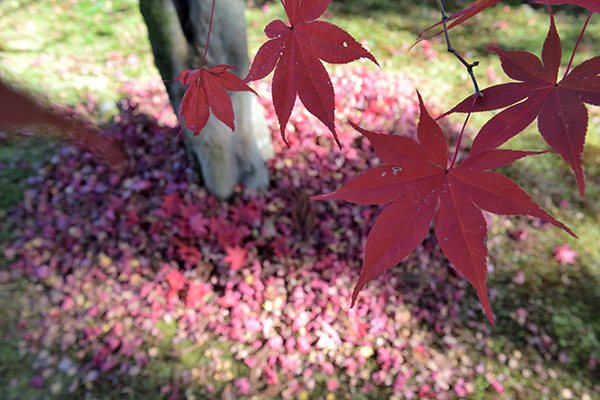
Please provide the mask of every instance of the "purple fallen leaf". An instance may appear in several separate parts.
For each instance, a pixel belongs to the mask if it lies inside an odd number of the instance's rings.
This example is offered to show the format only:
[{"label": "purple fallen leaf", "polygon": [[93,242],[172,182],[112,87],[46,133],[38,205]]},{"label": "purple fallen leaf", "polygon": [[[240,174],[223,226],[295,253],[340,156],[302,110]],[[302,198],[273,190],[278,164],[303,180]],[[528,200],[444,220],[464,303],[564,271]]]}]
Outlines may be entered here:
[{"label": "purple fallen leaf", "polygon": [[152,186],[151,182],[147,180],[139,180],[131,185],[131,189],[135,191],[139,192],[150,189]]},{"label": "purple fallen leaf", "polygon": [[251,387],[250,383],[247,378],[243,377],[235,380],[234,381],[234,386],[236,387],[238,395],[247,395],[250,391]]},{"label": "purple fallen leaf", "polygon": [[44,387],[44,381],[42,377],[38,375],[36,375],[32,377],[29,382],[30,386],[40,389]]}]

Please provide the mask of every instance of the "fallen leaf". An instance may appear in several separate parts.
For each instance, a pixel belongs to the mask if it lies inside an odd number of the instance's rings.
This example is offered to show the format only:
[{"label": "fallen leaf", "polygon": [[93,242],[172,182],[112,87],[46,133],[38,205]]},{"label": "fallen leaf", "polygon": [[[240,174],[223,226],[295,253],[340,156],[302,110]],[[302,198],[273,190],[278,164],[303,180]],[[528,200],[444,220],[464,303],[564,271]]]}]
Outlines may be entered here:
[{"label": "fallen leaf", "polygon": [[571,249],[567,243],[563,245],[559,245],[555,246],[554,251],[554,259],[560,262],[564,266],[568,264],[576,264],[576,257],[578,256],[578,252]]},{"label": "fallen leaf", "polygon": [[226,247],[225,250],[227,254],[223,260],[230,264],[230,268],[235,271],[239,270],[243,266],[246,264],[248,257],[248,251],[238,246],[234,247]]}]

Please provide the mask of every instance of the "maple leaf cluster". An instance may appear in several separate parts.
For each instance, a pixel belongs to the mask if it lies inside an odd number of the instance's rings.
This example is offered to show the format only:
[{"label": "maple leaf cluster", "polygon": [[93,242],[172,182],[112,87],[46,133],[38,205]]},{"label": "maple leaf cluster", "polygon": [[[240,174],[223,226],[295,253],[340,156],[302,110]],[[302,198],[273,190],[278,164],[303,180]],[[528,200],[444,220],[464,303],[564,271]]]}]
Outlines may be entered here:
[{"label": "maple leaf cluster", "polygon": [[[448,25],[448,29],[458,26],[482,11],[501,1],[502,0],[475,0],[462,10],[448,17],[452,22]],[[600,2],[597,0],[536,0],[535,2],[539,4],[556,5],[561,5],[566,4],[577,5],[590,10],[590,11],[600,13]],[[423,35],[431,29],[443,23],[443,21],[428,28],[419,35],[419,38],[431,38],[432,36],[436,36],[442,33],[442,30],[430,36]]]},{"label": "maple leaf cluster", "polygon": [[[580,195],[584,195],[585,185],[581,162],[588,122],[586,103],[600,106],[600,56],[588,60],[566,73],[564,79],[557,81],[563,51],[550,8],[550,28],[543,47],[541,60],[531,53],[523,51],[510,52],[490,47],[501,59],[503,69],[508,76],[518,81],[494,86],[483,90],[483,96],[469,97],[442,116],[457,112],[471,113],[509,107],[490,120],[477,135],[472,145],[470,157],[455,167],[456,153],[448,168],[447,143],[439,127],[428,113],[419,94],[421,114],[418,130],[419,143],[406,138],[369,132],[352,123],[353,127],[369,139],[380,157],[387,165],[374,168],[351,180],[343,187],[327,195],[313,196],[315,200],[340,199],[361,204],[384,204],[394,201],[382,213],[369,234],[361,276],[353,292],[353,305],[366,283],[403,260],[422,242],[429,230],[430,223],[435,219],[435,232],[441,248],[447,257],[475,288],[489,321],[495,324],[485,285],[487,268],[486,225],[481,210],[507,215],[531,215],[551,223],[576,237],[571,230],[538,207],[525,192],[504,176],[488,171],[508,164],[522,157],[542,153],[496,149],[501,145],[524,130],[537,118],[539,130],[546,142],[570,164],[577,179]],[[477,0],[454,17],[460,17],[450,27],[458,25],[499,0]],[[568,3],[579,4],[595,12],[599,2],[577,1]],[[566,1],[547,1],[556,4]]]},{"label": "maple leaf cluster", "polygon": [[379,65],[373,56],[347,32],[326,21],[314,21],[325,12],[332,0],[288,0],[283,3],[289,22],[289,26],[280,20],[272,21],[265,29],[266,35],[272,39],[261,46],[244,81],[248,82],[264,78],[275,68],[272,84],[272,97],[280,128],[281,135],[285,142],[285,129],[297,96],[298,96],[308,111],[314,115],[328,127],[339,145],[334,122],[334,91],[329,75],[319,60],[337,64],[346,63],[362,58],[367,58]]},{"label": "maple leaf cluster", "polygon": [[[486,289],[486,223],[481,211],[510,215],[529,215],[549,222],[575,236],[571,230],[538,207],[525,192],[507,178],[490,170],[506,165],[520,158],[546,152],[499,150],[499,146],[521,132],[537,119],[540,133],[549,145],[569,163],[577,179],[580,195],[584,195],[585,185],[581,161],[588,121],[586,104],[600,105],[600,55],[570,70],[570,64],[562,80],[558,80],[562,56],[561,41],[550,9],[550,28],[543,46],[541,59],[526,51],[507,51],[494,47],[487,48],[499,56],[505,73],[516,81],[485,88],[476,99],[469,97],[441,116],[459,112],[466,113],[505,109],[491,119],[476,136],[467,159],[455,166],[457,155],[448,160],[448,146],[440,128],[427,111],[419,93],[420,120],[418,127],[418,142],[405,137],[370,132],[351,122],[353,127],[368,138],[385,165],[369,170],[332,193],[311,197],[318,200],[340,199],[360,204],[392,204],[384,210],[369,234],[362,273],[352,296],[353,305],[362,288],[371,280],[407,257],[424,239],[431,223],[435,220],[435,232],[444,254],[475,287],[488,318],[493,325],[494,320]],[[329,130],[340,147],[335,122],[335,96],[332,82],[321,61],[340,64],[364,58],[377,62],[373,56],[349,34],[335,25],[317,20],[324,13],[332,0],[281,0],[289,23],[278,20],[270,22],[265,29],[268,41],[261,46],[244,80],[225,70],[233,67],[225,66],[183,72],[177,79],[189,88],[178,113],[197,134],[205,124],[211,113],[235,130],[233,112],[226,90],[252,90],[245,84],[264,78],[274,70],[271,93],[282,139],[287,144],[285,129],[298,96],[308,112],[318,118]],[[477,0],[447,19],[452,20],[447,29],[461,24],[500,0]],[[599,2],[583,0],[538,0],[544,4],[576,4],[600,13]],[[244,249],[227,247],[227,260],[235,270],[243,265]],[[421,35],[446,21],[445,13],[443,21],[427,29]]]},{"label": "maple leaf cluster", "polygon": [[285,129],[297,97],[299,97],[306,109],[324,123],[332,133],[337,143],[341,146],[336,133],[334,112],[335,108],[333,85],[327,72],[321,61],[338,64],[347,63],[362,58],[367,58],[379,65],[373,55],[344,30],[330,23],[323,21],[316,21],[326,10],[332,0],[290,0],[282,2],[289,21],[289,26],[280,20],[272,21],[265,29],[266,36],[271,39],[261,46],[251,66],[247,76],[242,81],[234,74],[224,70],[234,67],[221,65],[192,71],[184,70],[176,80],[189,87],[179,110],[179,117],[185,117],[185,123],[197,135],[207,123],[211,111],[220,120],[235,131],[233,109],[226,91],[251,90],[246,83],[262,79],[275,70],[272,83],[272,95],[274,107],[279,121],[281,135],[285,142]]}]

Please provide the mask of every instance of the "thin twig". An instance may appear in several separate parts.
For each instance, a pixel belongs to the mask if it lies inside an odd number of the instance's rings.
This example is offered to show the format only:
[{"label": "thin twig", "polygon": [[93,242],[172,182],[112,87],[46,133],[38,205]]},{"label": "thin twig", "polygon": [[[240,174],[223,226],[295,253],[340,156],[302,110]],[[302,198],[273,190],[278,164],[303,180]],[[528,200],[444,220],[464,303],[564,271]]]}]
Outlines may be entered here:
[{"label": "thin twig", "polygon": [[579,37],[574,49],[570,60],[567,68],[563,77],[563,79],[567,76],[570,71],[571,66],[576,52],[581,41],[587,26],[592,14],[594,13],[591,10],[582,29],[582,31]]},{"label": "thin twig", "polygon": [[444,31],[445,38],[447,45],[447,51],[453,54],[466,68],[472,80],[474,86],[475,92],[475,97],[484,97],[478,86],[473,70],[474,67],[479,65],[478,60],[472,63],[468,63],[456,50],[452,45],[450,39],[447,26],[447,21],[452,18],[446,14],[442,1],[443,0],[437,0],[438,5],[442,14],[442,20]]},{"label": "thin twig", "polygon": [[201,66],[200,70],[201,69],[203,69],[206,58],[208,51],[210,37],[212,26],[214,12],[216,0],[213,0],[210,19],[208,32],[207,37],[207,41],[203,58]]}]

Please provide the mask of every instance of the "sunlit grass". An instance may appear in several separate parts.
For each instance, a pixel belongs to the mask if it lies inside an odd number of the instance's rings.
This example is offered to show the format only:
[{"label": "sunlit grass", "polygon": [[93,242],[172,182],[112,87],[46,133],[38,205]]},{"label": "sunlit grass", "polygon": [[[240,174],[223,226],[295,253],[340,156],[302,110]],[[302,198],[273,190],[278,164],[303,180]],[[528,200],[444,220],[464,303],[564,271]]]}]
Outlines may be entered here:
[{"label": "sunlit grass", "polygon": [[117,88],[128,80],[144,80],[157,75],[148,41],[146,28],[138,8],[138,2],[133,0],[111,2],[62,0],[42,2],[13,0],[0,3],[0,76],[5,74],[5,79],[22,83],[34,91],[43,93],[55,102],[74,104],[87,92],[102,100],[116,100],[120,98]]}]

